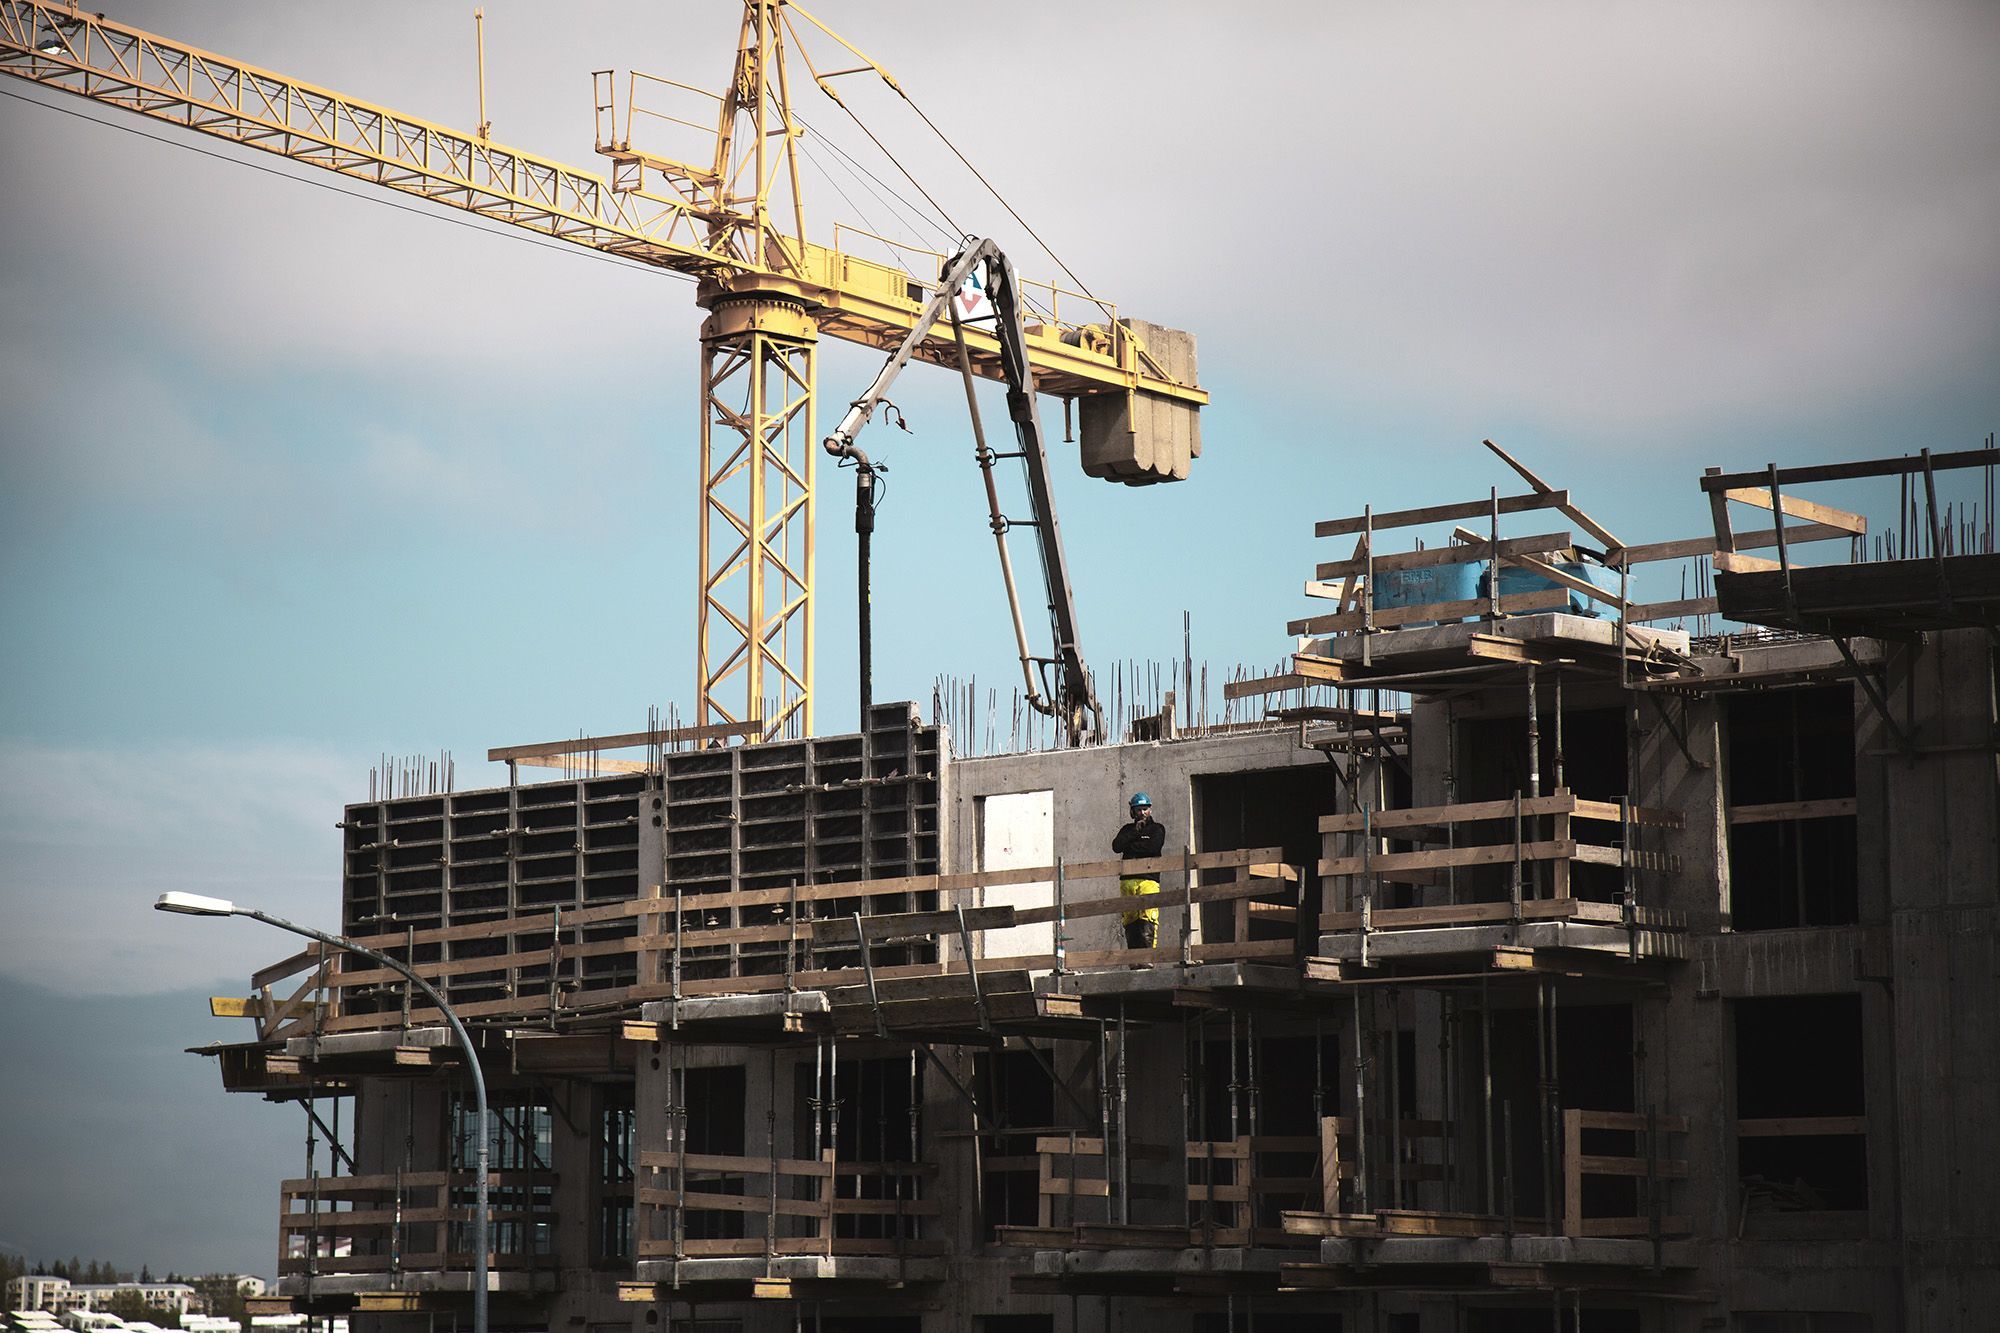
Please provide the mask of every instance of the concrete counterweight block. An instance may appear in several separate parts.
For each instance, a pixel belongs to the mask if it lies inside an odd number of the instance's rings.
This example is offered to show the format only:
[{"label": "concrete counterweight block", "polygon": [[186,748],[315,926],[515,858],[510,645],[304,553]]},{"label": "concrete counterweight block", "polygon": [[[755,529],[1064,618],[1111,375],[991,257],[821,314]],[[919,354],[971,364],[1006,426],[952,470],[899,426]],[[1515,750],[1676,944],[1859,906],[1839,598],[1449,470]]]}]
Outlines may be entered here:
[{"label": "concrete counterweight block", "polygon": [[[1192,460],[1201,453],[1199,409],[1140,389],[1128,392],[1085,396],[1079,401],[1081,462],[1087,475],[1137,486],[1187,478]],[[1183,384],[1196,384],[1196,340],[1193,334],[1133,319],[1125,325],[1141,341],[1147,356],[1164,373]]]}]

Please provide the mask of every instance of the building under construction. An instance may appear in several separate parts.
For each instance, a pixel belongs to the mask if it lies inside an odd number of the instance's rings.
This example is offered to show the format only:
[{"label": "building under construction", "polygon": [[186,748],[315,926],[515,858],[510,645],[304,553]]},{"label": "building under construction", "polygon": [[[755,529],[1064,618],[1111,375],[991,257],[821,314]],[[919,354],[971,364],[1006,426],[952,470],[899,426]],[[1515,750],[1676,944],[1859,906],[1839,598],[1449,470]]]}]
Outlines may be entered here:
[{"label": "building under construction", "polygon": [[[908,704],[876,705],[864,733],[727,747],[667,731],[493,751],[516,764],[569,764],[570,777],[467,792],[393,785],[345,809],[344,930],[416,966],[470,1023],[493,1094],[492,1322],[508,1329],[1296,1330],[1858,1330],[1982,1328],[2000,1302],[2000,1167],[1984,1139],[2000,1118],[1996,1029],[1996,635],[2000,566],[1985,519],[1922,502],[1946,476],[1992,478],[1995,450],[1699,478],[1716,530],[1693,539],[1627,546],[1530,472],[1530,491],[1320,524],[1350,554],[1313,571],[1332,612],[1292,625],[1304,646],[1282,675],[1231,682],[1248,720],[1208,723],[1178,700],[1121,722],[1121,744],[970,756]],[[227,1087],[303,1105],[310,1120],[302,1175],[281,1185],[279,1305],[372,1316],[381,1331],[461,1326],[468,1310],[471,1116],[460,1056],[436,1014],[395,973],[310,949],[254,977],[254,1039],[211,1047]],[[1905,533],[1867,536],[1864,518],[1796,494],[1818,481],[1900,478]],[[1134,789],[1150,791],[1170,839],[1158,860],[1110,860],[1108,842]],[[1714,564],[1702,597],[1639,603],[1642,568],[1698,556]],[[1121,874],[1159,878],[1157,947],[1123,948]],[[1609,554],[1588,560],[1571,531],[1509,532],[1569,519]],[[1444,523],[1457,540],[1402,550],[1397,535]],[[1660,626],[1719,617],[1745,629],[1713,635]]]},{"label": "building under construction", "polygon": [[[1121,692],[1083,667],[1036,396],[1060,397],[1086,473],[1126,486],[1180,481],[1200,452],[1194,339],[1066,285],[1023,283],[989,240],[947,256],[850,227],[807,241],[793,95],[896,79],[796,4],[746,0],[735,64],[721,94],[650,76],[594,76],[598,174],[492,141],[482,93],[478,130],[462,132],[48,0],[0,0],[0,72],[256,152],[693,280],[701,324],[698,677],[690,724],[493,750],[514,780],[469,792],[435,770],[390,772],[342,814],[341,933],[398,965],[319,945],[265,968],[215,1012],[255,1026],[209,1048],[225,1086],[304,1109],[301,1174],[278,1185],[276,1310],[352,1318],[361,1333],[463,1331],[474,1307],[475,1162],[490,1152],[490,1322],[510,1333],[897,1333],[1602,1330],[1840,1333],[1991,1328],[2000,1305],[2000,906],[1993,449],[1644,482],[1707,500],[1711,532],[1635,545],[1500,450],[1527,490],[1320,522],[1336,553],[1312,571],[1291,661],[1230,680],[1216,721],[1191,661]],[[1004,745],[976,697],[861,706],[856,734],[814,734],[814,464],[822,449],[856,471],[865,696],[870,463],[853,442],[896,370],[915,360],[962,375],[1027,694],[1049,725]],[[834,436],[815,425],[816,345],[827,336],[892,353]],[[1035,532],[1055,644],[1034,655],[1006,547],[1011,527]],[[1128,793],[1149,791],[1168,839],[1157,858],[1112,859]],[[1890,530],[1799,490],[1873,482],[1899,490]],[[1004,380],[1017,449],[987,445],[974,380]],[[1153,879],[1154,945],[1130,948],[1124,878]],[[1030,510],[1003,511],[994,462],[1021,459]],[[400,967],[421,977],[471,1030],[465,1046]],[[693,149],[634,141],[661,124],[695,134]],[[493,1092],[488,1124],[474,1115],[470,1058]],[[1240,570],[1266,596],[1299,571]],[[698,117],[645,99],[702,96]]]}]

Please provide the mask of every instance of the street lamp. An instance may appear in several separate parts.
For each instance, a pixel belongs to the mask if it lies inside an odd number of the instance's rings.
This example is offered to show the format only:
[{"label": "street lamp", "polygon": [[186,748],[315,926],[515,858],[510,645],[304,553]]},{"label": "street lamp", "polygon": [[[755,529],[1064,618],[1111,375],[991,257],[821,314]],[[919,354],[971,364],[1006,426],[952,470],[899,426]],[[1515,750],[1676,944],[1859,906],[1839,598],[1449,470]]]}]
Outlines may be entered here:
[{"label": "street lamp", "polygon": [[473,1333],[487,1333],[489,1272],[488,1239],[488,1187],[489,1131],[485,1082],[474,1045],[457,1014],[434,988],[406,964],[346,938],[318,931],[251,908],[241,907],[228,900],[181,892],[166,892],[153,905],[158,911],[197,916],[243,916],[363,957],[405,976],[444,1016],[463,1051],[473,1083],[478,1125],[475,1165],[475,1210],[472,1241],[474,1253]]}]

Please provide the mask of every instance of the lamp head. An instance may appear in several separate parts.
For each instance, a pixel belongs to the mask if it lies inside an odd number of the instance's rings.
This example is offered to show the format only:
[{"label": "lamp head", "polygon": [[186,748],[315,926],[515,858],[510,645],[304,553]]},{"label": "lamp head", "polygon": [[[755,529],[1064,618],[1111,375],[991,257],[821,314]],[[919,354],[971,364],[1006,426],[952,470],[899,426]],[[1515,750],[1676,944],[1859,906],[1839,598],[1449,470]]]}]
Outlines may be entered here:
[{"label": "lamp head", "polygon": [[60,55],[64,49],[62,40],[54,29],[50,29],[40,40],[37,44],[36,49],[39,53],[46,55]]},{"label": "lamp head", "polygon": [[168,892],[159,896],[154,905],[155,910],[180,914],[204,916],[233,916],[237,910],[235,904],[228,900],[181,892]]}]

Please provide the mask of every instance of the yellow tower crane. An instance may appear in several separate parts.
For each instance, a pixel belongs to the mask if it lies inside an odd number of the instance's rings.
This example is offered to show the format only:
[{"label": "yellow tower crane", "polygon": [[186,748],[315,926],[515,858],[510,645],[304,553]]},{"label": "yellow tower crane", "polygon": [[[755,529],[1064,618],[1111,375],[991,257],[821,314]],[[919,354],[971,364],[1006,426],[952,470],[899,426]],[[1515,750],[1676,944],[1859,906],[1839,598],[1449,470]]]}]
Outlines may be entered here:
[{"label": "yellow tower crane", "polygon": [[[634,73],[621,127],[613,72],[596,72],[597,150],[612,162],[609,178],[490,141],[482,98],[480,129],[469,134],[119,23],[60,0],[0,0],[0,72],[694,279],[706,317],[701,332],[697,722],[743,727],[753,739],[813,734],[816,347],[821,334],[890,351],[904,341],[937,291],[946,256],[928,251],[916,270],[851,252],[869,233],[836,225],[829,245],[807,240],[797,156],[804,127],[793,106],[787,54],[795,53],[815,85],[844,110],[834,80],[872,74],[908,101],[889,73],[791,0],[745,0],[733,74],[721,94]],[[1200,449],[1198,412],[1208,397],[1197,385],[1191,336],[1120,316],[1114,307],[1080,290],[1023,282],[1040,315],[1024,332],[1036,390],[1076,402],[1082,465],[1092,475],[1130,485],[1182,479]],[[641,83],[699,97],[711,111],[712,153],[659,156],[633,143]],[[956,367],[962,351],[976,376],[1003,378],[1003,348],[991,327],[973,324],[925,338],[912,357]],[[809,30],[859,64],[821,71],[800,35]]]}]

